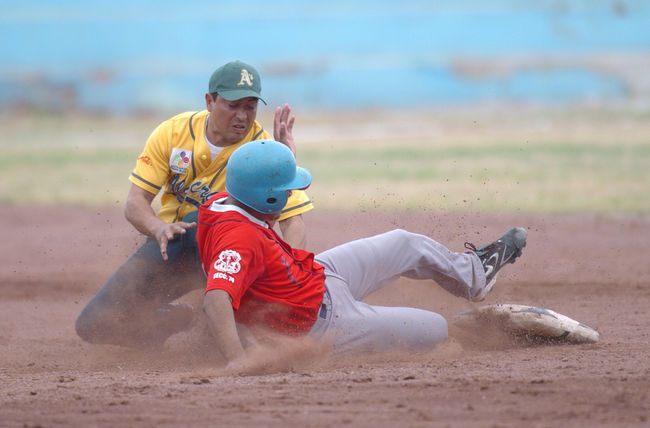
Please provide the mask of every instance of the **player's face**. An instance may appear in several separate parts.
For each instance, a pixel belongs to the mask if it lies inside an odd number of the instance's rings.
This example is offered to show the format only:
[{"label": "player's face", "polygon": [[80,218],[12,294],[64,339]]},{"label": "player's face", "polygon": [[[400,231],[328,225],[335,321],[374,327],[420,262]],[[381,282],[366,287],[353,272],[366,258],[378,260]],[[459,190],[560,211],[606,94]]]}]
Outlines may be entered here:
[{"label": "player's face", "polygon": [[210,94],[206,94],[206,101],[207,109],[210,113],[208,124],[208,137],[211,142],[216,145],[223,146],[234,144],[241,140],[251,129],[256,118],[258,99],[253,97],[246,98],[234,101],[228,101],[218,95],[213,99]]}]

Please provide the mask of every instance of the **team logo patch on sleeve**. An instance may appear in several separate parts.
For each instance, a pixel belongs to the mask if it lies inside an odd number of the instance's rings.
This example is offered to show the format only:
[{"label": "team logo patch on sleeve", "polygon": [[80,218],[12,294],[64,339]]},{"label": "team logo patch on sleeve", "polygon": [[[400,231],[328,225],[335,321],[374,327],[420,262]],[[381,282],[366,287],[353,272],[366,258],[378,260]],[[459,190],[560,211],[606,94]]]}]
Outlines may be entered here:
[{"label": "team logo patch on sleeve", "polygon": [[191,160],[192,155],[192,151],[177,148],[173,148],[170,157],[169,162],[170,170],[176,173],[181,174],[185,174]]},{"label": "team logo patch on sleeve", "polygon": [[219,258],[215,261],[214,266],[215,270],[231,274],[234,274],[239,272],[241,268],[240,262],[241,258],[240,254],[236,251],[232,250],[224,250],[219,254]]},{"label": "team logo patch on sleeve", "polygon": [[153,164],[149,156],[143,155],[142,155],[137,159],[140,161],[149,166],[152,166]]}]

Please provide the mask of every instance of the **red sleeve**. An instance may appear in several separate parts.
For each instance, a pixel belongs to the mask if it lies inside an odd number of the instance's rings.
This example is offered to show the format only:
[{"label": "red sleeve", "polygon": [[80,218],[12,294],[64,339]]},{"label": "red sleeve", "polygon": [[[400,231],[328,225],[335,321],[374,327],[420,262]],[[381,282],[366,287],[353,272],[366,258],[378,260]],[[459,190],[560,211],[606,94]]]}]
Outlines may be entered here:
[{"label": "red sleeve", "polygon": [[265,270],[263,248],[259,239],[259,232],[254,226],[243,222],[225,221],[211,227],[207,237],[205,247],[210,248],[207,252],[208,258],[204,261],[207,274],[207,283],[206,292],[215,289],[222,289],[229,293],[232,300],[232,305],[235,310],[239,308],[242,297],[246,291]]}]

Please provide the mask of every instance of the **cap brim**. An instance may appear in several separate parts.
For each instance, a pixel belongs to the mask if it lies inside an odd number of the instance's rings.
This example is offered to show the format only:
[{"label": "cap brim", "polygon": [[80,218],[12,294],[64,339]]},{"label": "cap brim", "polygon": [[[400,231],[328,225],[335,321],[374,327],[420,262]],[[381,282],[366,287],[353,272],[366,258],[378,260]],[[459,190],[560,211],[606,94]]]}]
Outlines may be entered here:
[{"label": "cap brim", "polygon": [[228,101],[236,101],[245,98],[253,97],[258,99],[262,101],[265,105],[267,104],[260,96],[257,92],[247,89],[237,89],[239,90],[222,91],[218,93],[221,97]]},{"label": "cap brim", "polygon": [[296,166],[296,175],[293,181],[284,187],[288,190],[303,190],[309,187],[312,181],[312,175],[307,169]]}]

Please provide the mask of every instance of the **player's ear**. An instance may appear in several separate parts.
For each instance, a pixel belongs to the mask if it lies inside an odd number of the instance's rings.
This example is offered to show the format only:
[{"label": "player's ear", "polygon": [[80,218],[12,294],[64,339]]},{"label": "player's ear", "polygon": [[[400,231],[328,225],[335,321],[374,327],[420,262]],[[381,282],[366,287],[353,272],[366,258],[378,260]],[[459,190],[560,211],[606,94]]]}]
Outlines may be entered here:
[{"label": "player's ear", "polygon": [[211,104],[215,101],[212,95],[213,94],[207,93],[205,95],[206,106],[207,110],[211,111]]}]

